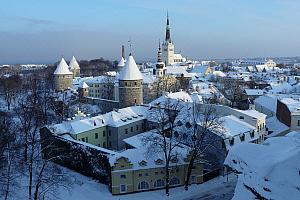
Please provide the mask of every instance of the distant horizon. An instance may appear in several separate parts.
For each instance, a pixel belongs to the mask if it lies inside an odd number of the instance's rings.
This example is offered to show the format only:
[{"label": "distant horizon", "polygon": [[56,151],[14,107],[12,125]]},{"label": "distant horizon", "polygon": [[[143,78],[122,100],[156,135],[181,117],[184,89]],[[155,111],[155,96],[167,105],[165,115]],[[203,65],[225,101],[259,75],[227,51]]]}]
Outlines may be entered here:
[{"label": "distant horizon", "polygon": [[13,0],[4,2],[0,10],[0,63],[6,64],[31,63],[47,63],[51,64],[59,61],[62,55],[68,60],[74,55],[79,60],[90,60],[102,57],[111,61],[121,59],[121,45],[125,45],[128,54],[128,40],[132,40],[133,48],[133,53],[137,62],[150,61],[156,61],[158,41],[163,40],[165,35],[166,15],[167,9],[169,13],[171,29],[171,37],[175,45],[175,52],[180,52],[189,58],[206,60],[211,59],[259,58],[288,57],[297,57],[300,53],[300,27],[295,25],[300,17],[298,10],[300,2],[292,0],[254,0],[250,2],[239,0],[230,2],[225,0],[206,1],[188,0],[183,2],[179,0],[168,0],[164,1],[154,0],[104,0],[100,2],[96,0],[84,1],[78,0],[54,1],[36,1],[32,0],[17,2]]},{"label": "distant horizon", "polygon": [[[258,60],[269,59],[278,59],[295,58],[299,58],[300,60],[300,56],[273,56],[269,57],[258,57],[240,58],[213,58],[201,59],[191,58],[191,60],[196,61],[211,61],[230,60],[240,60],[238,59],[245,60],[253,60],[260,59]],[[57,63],[59,63],[59,62],[61,58],[55,61],[43,62],[34,61],[36,62],[23,62],[13,63],[15,62],[7,63],[1,63],[0,61],[0,65],[10,65],[35,64],[37,65],[42,64],[49,65]],[[137,63],[156,62],[156,60],[136,60],[135,56],[133,55]],[[91,60],[100,59],[101,57],[97,58],[85,59],[79,59],[75,56],[77,60],[77,61],[81,61],[85,60],[89,61]],[[107,59],[103,57],[102,58],[111,62],[118,61],[121,59],[117,60]],[[69,59],[65,57],[64,58],[68,64],[68,62],[72,59],[71,58]]]}]

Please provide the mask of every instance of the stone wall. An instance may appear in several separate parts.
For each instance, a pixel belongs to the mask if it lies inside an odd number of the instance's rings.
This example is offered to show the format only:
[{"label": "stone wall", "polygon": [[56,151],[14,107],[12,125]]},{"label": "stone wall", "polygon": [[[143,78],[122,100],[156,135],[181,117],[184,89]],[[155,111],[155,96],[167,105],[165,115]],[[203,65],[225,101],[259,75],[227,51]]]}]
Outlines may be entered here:
[{"label": "stone wall", "polygon": [[62,91],[69,88],[70,87],[72,87],[72,81],[73,75],[54,75],[54,89],[58,91]]},{"label": "stone wall", "polygon": [[59,136],[55,136],[49,129],[45,127],[40,130],[41,138],[41,143],[43,159],[50,160],[60,165],[68,168],[82,174],[93,178],[99,180],[100,183],[109,184],[110,180],[110,167],[108,159],[108,153],[92,147],[86,146],[75,141],[69,140],[65,138]]},{"label": "stone wall", "polygon": [[120,108],[128,107],[131,106],[135,105],[139,105],[143,104],[143,89],[142,80],[135,80],[133,81],[119,81],[119,102]]}]

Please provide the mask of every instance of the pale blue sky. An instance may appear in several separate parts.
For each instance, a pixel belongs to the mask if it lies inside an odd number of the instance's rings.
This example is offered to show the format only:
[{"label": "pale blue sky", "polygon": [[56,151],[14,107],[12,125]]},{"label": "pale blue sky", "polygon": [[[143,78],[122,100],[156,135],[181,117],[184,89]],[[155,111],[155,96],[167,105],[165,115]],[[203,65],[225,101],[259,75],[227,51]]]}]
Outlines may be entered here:
[{"label": "pale blue sky", "polygon": [[133,42],[133,50],[136,60],[152,60],[156,59],[157,44],[159,39],[164,39],[166,10],[169,11],[171,26],[171,35],[175,44],[175,51],[181,51],[184,55],[194,58],[220,58],[249,57],[300,56],[300,0],[294,0],[0,0],[0,63],[35,62],[53,62],[59,59],[62,55],[70,60],[72,53],[79,59],[89,59],[103,57],[110,59],[120,59],[120,47],[123,43],[128,47],[128,39],[131,38]]}]

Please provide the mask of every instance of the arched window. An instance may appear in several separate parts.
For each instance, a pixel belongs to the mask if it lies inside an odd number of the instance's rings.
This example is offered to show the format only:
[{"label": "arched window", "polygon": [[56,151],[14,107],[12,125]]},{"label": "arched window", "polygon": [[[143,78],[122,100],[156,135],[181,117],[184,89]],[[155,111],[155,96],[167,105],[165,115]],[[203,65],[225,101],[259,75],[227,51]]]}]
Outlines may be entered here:
[{"label": "arched window", "polygon": [[159,179],[155,181],[154,186],[156,188],[164,187],[165,185],[165,184],[164,180],[160,179]]},{"label": "arched window", "polygon": [[170,185],[179,185],[180,184],[180,180],[176,177],[173,177],[170,181]]},{"label": "arched window", "polygon": [[145,190],[149,189],[149,184],[145,181],[143,181],[138,184],[138,189],[141,190]]}]

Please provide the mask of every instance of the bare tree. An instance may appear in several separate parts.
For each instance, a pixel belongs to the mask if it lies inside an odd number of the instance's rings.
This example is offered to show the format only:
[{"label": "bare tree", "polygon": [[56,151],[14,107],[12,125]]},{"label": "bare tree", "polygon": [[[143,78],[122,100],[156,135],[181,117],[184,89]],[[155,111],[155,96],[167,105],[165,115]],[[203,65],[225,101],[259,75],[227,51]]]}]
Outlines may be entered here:
[{"label": "bare tree", "polygon": [[0,79],[0,81],[1,89],[4,95],[6,103],[7,103],[7,109],[9,110],[11,109],[11,105],[19,90],[20,89],[21,81],[20,77],[17,75],[14,75]]},{"label": "bare tree", "polygon": [[194,103],[187,109],[192,111],[188,113],[187,121],[184,127],[185,131],[184,132],[188,133],[188,137],[185,137],[185,140],[180,139],[184,144],[190,147],[189,161],[186,175],[185,186],[185,190],[187,190],[190,183],[190,179],[194,165],[198,162],[204,163],[205,162],[212,162],[212,160],[204,160],[205,154],[208,154],[209,149],[214,148],[215,143],[215,139],[214,134],[216,133],[220,133],[224,131],[220,117],[217,113],[215,108],[211,105],[203,105]]},{"label": "bare tree", "polygon": [[16,138],[13,124],[10,119],[8,115],[6,113],[0,112],[0,191],[3,195],[5,200],[8,199],[9,196],[12,192],[17,186],[16,179],[18,175],[16,171],[17,166],[16,157],[17,153]]},{"label": "bare tree", "polygon": [[156,127],[153,131],[156,133],[142,139],[147,146],[150,154],[155,153],[162,153],[164,158],[165,178],[165,191],[167,196],[169,196],[170,180],[170,163],[172,159],[177,159],[178,151],[177,153],[176,148],[180,146],[180,141],[175,137],[174,133],[177,126],[178,117],[180,111],[183,106],[180,101],[169,99],[167,101],[151,109],[149,117],[150,121],[153,121]]},{"label": "bare tree", "polygon": [[241,81],[232,79],[225,79],[221,81],[222,86],[223,85],[221,89],[222,92],[227,99],[231,101],[231,103],[230,107],[234,107],[239,101],[243,100],[243,85]]},{"label": "bare tree", "polygon": [[[55,181],[55,170],[49,170],[51,167],[51,159],[42,159],[41,138],[39,132],[40,128],[47,124],[48,120],[48,114],[49,110],[51,110],[49,101],[51,94],[46,90],[45,86],[41,85],[41,80],[34,77],[30,77],[24,85],[23,94],[22,92],[21,98],[18,99],[18,104],[16,105],[15,112],[18,119],[20,132],[23,138],[24,156],[25,165],[27,170],[28,182],[28,199],[39,199],[42,192],[44,196],[46,191],[39,190],[44,187],[52,185],[54,188],[59,181]],[[51,145],[50,141],[48,145]]]},{"label": "bare tree", "polygon": [[175,92],[179,91],[180,88],[181,90],[181,85],[180,83],[175,76],[163,76],[165,77],[160,77],[154,82],[153,87],[151,93],[153,94],[154,98],[158,98],[159,97],[165,92]]}]

